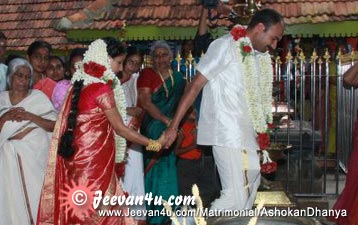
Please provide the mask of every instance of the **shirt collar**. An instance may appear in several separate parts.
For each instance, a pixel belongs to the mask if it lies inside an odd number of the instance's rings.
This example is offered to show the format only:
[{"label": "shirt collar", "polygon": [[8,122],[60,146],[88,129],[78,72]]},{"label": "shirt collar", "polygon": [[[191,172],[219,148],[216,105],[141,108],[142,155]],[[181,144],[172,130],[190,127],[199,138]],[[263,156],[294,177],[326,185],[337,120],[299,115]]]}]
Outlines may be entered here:
[{"label": "shirt collar", "polygon": [[268,55],[269,55],[269,51],[262,52],[255,50],[254,51],[254,55],[258,57],[264,57]]}]

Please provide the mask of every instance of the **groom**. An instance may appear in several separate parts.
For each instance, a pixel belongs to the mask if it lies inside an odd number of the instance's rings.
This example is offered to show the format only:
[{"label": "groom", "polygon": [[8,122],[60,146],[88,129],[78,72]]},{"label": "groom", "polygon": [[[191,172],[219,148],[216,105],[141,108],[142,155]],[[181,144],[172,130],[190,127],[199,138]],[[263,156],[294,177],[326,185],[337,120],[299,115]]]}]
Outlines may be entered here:
[{"label": "groom", "polygon": [[250,209],[255,199],[260,180],[260,166],[257,151],[260,147],[257,141],[258,134],[266,132],[267,124],[272,122],[271,104],[272,94],[272,72],[271,60],[268,50],[275,49],[283,34],[284,24],[282,16],[276,11],[269,9],[264,9],[256,13],[252,18],[247,28],[239,27],[234,27],[230,33],[214,41],[209,47],[208,51],[197,66],[197,73],[187,92],[183,95],[171,124],[166,131],[168,139],[167,148],[175,141],[179,124],[188,108],[192,105],[199,92],[203,89],[198,132],[198,144],[205,145],[212,145],[214,158],[219,173],[222,186],[221,196],[211,204],[211,209],[222,210],[231,210]]}]

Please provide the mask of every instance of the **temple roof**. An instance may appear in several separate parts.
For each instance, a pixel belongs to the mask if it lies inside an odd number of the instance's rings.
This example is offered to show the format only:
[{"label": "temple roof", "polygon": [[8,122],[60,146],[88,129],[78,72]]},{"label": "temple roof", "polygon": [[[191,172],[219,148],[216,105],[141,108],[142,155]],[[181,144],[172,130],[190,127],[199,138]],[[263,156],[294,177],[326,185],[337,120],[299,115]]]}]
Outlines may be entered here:
[{"label": "temple roof", "polygon": [[[26,50],[30,43],[38,39],[42,39],[48,42],[56,49],[65,50],[78,46],[79,39],[70,38],[68,32],[72,30],[81,31],[93,31],[90,35],[108,35],[103,31],[111,31],[111,34],[120,36],[120,30],[123,26],[135,28],[139,34],[147,31],[136,29],[146,27],[167,28],[187,28],[196,29],[200,14],[200,5],[198,0],[125,0],[119,1],[109,0],[2,0],[0,3],[0,29],[8,38],[8,49],[13,50]],[[286,23],[290,26],[306,24],[320,24],[345,21],[358,21],[358,0],[260,0],[261,8],[273,8],[280,12],[284,17]],[[230,22],[226,19],[217,20],[217,26],[227,26]],[[153,40],[159,37],[155,34],[148,34],[145,38]],[[349,36],[358,36],[358,28],[355,34],[351,32]],[[233,6],[235,2],[231,0],[226,4]],[[138,37],[144,38],[143,34]]]}]

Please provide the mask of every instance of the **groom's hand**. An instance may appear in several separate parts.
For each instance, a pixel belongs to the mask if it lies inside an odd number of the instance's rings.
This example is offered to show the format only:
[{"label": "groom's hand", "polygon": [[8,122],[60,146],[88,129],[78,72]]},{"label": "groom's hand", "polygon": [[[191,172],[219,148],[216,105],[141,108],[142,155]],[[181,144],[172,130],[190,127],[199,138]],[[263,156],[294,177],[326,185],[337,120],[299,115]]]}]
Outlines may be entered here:
[{"label": "groom's hand", "polygon": [[176,139],[177,137],[177,129],[172,127],[168,127],[165,131],[167,139],[167,142],[165,146],[164,145],[164,149],[165,147],[166,149],[170,147]]}]

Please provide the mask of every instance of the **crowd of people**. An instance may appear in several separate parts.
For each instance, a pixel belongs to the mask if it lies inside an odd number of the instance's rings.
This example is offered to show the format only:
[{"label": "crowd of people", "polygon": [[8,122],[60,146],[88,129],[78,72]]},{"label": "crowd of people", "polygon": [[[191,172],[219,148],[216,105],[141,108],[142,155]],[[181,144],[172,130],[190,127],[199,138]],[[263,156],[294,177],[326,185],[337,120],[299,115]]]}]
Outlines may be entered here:
[{"label": "crowd of people", "polygon": [[[217,210],[239,210],[252,208],[260,182],[260,160],[256,150],[267,149],[267,142],[260,139],[268,137],[267,130],[272,122],[271,103],[273,74],[269,50],[275,49],[283,35],[284,25],[282,16],[274,10],[264,9],[254,15],[247,27],[235,26],[230,33],[212,42],[196,68],[196,74],[192,82],[188,82],[180,71],[172,69],[173,53],[166,41],[156,41],[151,45],[150,52],[153,62],[152,68],[141,68],[144,55],[133,46],[125,49],[124,45],[114,38],[95,39],[86,49],[73,49],[66,64],[61,57],[53,55],[51,45],[44,41],[35,41],[28,47],[27,56],[13,56],[6,65],[0,63],[0,168],[8,175],[0,177],[0,217],[3,224],[36,224],[40,225],[55,224],[59,225],[76,224],[170,224],[170,219],[167,215],[128,217],[102,217],[95,213],[85,217],[64,210],[62,191],[73,184],[85,184],[109,196],[143,196],[147,193],[167,199],[172,196],[191,195],[191,186],[196,183],[202,188],[200,160],[204,153],[200,145],[211,146],[222,188],[219,198],[205,206]],[[100,205],[99,209],[125,211],[127,206],[131,209],[161,211],[164,206],[153,204],[129,206],[121,205]],[[345,81],[356,87],[357,70],[351,69],[345,76]],[[6,37],[0,33],[0,59],[4,60]],[[201,100],[200,107],[195,103],[199,95]]]}]

